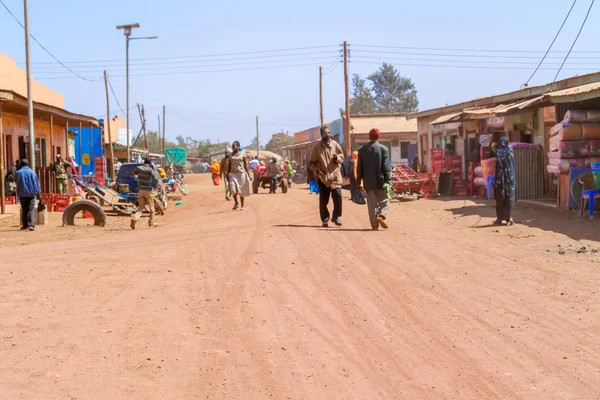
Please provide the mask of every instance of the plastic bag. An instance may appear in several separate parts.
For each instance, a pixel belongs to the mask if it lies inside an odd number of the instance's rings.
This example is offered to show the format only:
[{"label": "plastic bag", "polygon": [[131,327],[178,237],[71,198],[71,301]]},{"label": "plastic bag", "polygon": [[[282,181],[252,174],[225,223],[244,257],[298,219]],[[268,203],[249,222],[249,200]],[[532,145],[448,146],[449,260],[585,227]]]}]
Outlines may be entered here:
[{"label": "plastic bag", "polygon": [[362,205],[366,204],[366,199],[365,201],[364,195],[362,190],[357,190],[354,192],[354,196],[352,200],[357,204],[361,204]]},{"label": "plastic bag", "polygon": [[[44,209],[40,211],[38,206],[38,210],[36,214],[37,225],[47,225],[49,222],[48,212],[47,207],[46,209],[44,205]],[[44,203],[39,202],[42,204]]]}]

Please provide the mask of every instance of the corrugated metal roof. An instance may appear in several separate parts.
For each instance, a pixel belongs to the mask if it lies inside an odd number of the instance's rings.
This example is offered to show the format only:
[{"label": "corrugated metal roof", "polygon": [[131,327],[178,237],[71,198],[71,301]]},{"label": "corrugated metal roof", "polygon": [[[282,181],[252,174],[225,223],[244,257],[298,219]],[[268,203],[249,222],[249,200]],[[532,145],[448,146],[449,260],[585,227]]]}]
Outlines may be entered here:
[{"label": "corrugated metal roof", "polygon": [[462,111],[458,113],[453,113],[444,115],[438,118],[431,122],[430,121],[430,125],[436,125],[453,122],[453,120],[458,118],[462,115]]},{"label": "corrugated metal roof", "polygon": [[510,111],[521,110],[540,101],[543,97],[544,96],[539,96],[534,98],[523,101],[516,102],[499,108],[495,111],[497,115],[498,114],[504,114],[510,112]]},{"label": "corrugated metal roof", "polygon": [[554,98],[564,96],[569,96],[588,93],[594,92],[600,90],[600,82],[596,82],[584,85],[583,85],[561,90],[551,92],[544,94],[543,98],[544,97]]},{"label": "corrugated metal roof", "polygon": [[406,116],[375,115],[371,116],[352,115],[350,120],[351,130],[350,134],[367,134],[371,129],[375,128],[379,129],[380,133],[388,133],[417,132],[417,120],[407,120]]}]

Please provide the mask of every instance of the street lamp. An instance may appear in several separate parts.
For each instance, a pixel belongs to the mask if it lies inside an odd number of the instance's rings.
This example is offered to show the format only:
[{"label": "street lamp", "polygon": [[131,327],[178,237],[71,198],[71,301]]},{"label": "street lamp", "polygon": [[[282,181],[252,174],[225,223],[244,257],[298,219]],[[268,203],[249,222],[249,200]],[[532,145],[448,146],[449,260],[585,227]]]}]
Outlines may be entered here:
[{"label": "street lamp", "polygon": [[127,140],[127,154],[128,162],[132,161],[131,160],[130,139],[129,120],[130,122],[129,113],[129,41],[132,40],[149,39],[149,40],[158,38],[158,36],[142,37],[131,38],[130,36],[133,28],[138,28],[141,26],[137,23],[134,24],[131,24],[118,26],[115,28],[124,30],[124,34],[126,38],[126,118]]}]

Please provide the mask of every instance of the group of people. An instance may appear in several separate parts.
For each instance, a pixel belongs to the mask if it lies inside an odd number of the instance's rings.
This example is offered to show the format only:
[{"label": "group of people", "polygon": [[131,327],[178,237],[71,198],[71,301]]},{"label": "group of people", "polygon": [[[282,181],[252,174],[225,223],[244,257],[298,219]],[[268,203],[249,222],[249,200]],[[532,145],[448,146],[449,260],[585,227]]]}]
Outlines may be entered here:
[{"label": "group of people", "polygon": [[[374,128],[369,133],[369,143],[365,144],[354,154],[350,170],[354,191],[358,187],[362,187],[367,194],[367,204],[371,226],[374,231],[380,228],[388,229],[388,225],[386,221],[390,203],[385,186],[391,179],[391,167],[388,149],[379,143],[380,131]],[[336,226],[342,226],[342,188],[343,182],[341,166],[345,160],[341,146],[331,139],[329,128],[321,127],[321,140],[313,145],[309,159],[309,170],[316,182],[311,189],[319,193],[319,208],[322,227],[327,228],[332,221]],[[330,214],[328,207],[331,198],[333,202],[333,213]]]},{"label": "group of people", "polygon": [[16,162],[9,170],[5,178],[5,193],[10,196],[16,196],[21,208],[21,230],[25,230],[34,231],[36,223],[35,201],[40,198],[41,190],[38,177],[34,171],[29,166],[29,162],[26,158]]}]

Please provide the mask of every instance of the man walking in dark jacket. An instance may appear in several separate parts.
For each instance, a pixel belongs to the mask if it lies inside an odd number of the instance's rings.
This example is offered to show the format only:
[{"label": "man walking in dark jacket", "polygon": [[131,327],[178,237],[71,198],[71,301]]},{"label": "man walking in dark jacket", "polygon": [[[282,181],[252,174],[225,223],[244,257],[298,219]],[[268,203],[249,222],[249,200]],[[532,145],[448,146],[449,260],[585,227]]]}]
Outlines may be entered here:
[{"label": "man walking in dark jacket", "polygon": [[[150,212],[149,221],[149,227],[154,227],[158,225],[155,222],[155,208],[153,192],[153,181],[162,186],[162,181],[159,174],[152,166],[150,158],[146,158],[144,161],[144,165],[138,167],[134,170],[134,174],[137,176],[138,186],[138,208],[137,212],[133,214],[130,224],[131,229],[135,229],[137,221],[139,220],[147,204]],[[165,192],[163,187],[162,193],[166,193]]]},{"label": "man walking in dark jacket", "polygon": [[41,191],[37,175],[35,173],[29,166],[28,160],[25,159],[21,161],[21,168],[16,173],[17,195],[21,205],[21,218],[22,224],[21,229],[33,231],[35,227],[35,199],[40,197]]},{"label": "man walking in dark jacket", "polygon": [[370,142],[364,145],[359,149],[358,154],[357,181],[359,186],[362,180],[364,188],[367,193],[367,200],[370,222],[373,230],[378,230],[379,226],[385,229],[389,228],[388,227],[386,220],[390,202],[387,195],[387,191],[384,188],[384,184],[390,181],[390,173],[391,169],[389,155],[389,150],[378,142],[380,135],[379,129],[372,129],[369,133]]}]

